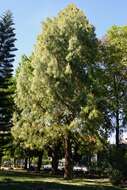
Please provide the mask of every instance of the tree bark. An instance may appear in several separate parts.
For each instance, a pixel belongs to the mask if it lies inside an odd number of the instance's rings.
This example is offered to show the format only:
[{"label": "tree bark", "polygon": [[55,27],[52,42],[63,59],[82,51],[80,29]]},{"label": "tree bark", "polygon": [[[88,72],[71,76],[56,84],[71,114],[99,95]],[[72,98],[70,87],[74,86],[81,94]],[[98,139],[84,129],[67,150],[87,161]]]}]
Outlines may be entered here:
[{"label": "tree bark", "polygon": [[0,168],[2,164],[2,156],[0,154]]},{"label": "tree bark", "polygon": [[29,155],[28,160],[28,168],[30,171],[31,165],[31,157]]},{"label": "tree bark", "polygon": [[120,142],[119,135],[120,137],[119,130],[119,112],[117,110],[116,115],[116,147],[119,147],[119,140]]},{"label": "tree bark", "polygon": [[24,168],[26,170],[27,170],[28,160],[27,156],[25,159]]},{"label": "tree bark", "polygon": [[38,171],[42,170],[41,169],[42,163],[43,151],[40,151],[38,155],[37,170]]},{"label": "tree bark", "polygon": [[67,133],[65,135],[65,163],[64,174],[64,178],[67,179],[72,179],[72,167],[71,152],[71,148],[70,135],[71,134]]},{"label": "tree bark", "polygon": [[117,77],[118,76],[114,75],[114,94],[116,102],[116,108],[115,112],[116,116],[116,128],[115,126],[116,130],[115,128],[116,134],[116,147],[118,148],[119,147],[120,139],[120,131],[119,127],[120,129],[119,116],[119,89]]},{"label": "tree bark", "polygon": [[52,151],[52,172],[53,174],[57,174],[58,169],[59,157],[59,145],[58,145],[54,146],[54,147]]},{"label": "tree bark", "polygon": [[15,156],[14,159],[13,163],[14,167],[17,167],[16,160]]}]

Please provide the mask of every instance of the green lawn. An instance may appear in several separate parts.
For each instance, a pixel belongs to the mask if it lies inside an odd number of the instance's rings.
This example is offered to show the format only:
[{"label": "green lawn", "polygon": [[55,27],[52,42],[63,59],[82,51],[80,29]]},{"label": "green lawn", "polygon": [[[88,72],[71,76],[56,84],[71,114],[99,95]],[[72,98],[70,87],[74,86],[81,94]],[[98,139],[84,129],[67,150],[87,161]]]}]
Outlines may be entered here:
[{"label": "green lawn", "polygon": [[43,175],[32,174],[23,172],[0,172],[0,190],[121,190],[121,188],[111,186],[111,185],[108,180],[109,179],[98,179],[94,180],[88,179],[75,179],[68,181],[67,181],[62,178],[54,177],[41,174]]}]

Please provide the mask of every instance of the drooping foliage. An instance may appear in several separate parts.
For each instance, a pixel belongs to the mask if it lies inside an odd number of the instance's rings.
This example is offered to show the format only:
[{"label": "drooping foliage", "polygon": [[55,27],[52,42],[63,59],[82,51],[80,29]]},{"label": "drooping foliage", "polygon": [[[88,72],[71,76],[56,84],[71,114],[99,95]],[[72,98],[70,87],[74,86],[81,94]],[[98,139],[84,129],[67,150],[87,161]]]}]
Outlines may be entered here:
[{"label": "drooping foliage", "polygon": [[[60,150],[59,145],[62,141],[62,149],[64,146],[65,160],[65,178],[72,178],[72,162],[73,156],[72,148],[76,152],[77,145],[80,144],[80,150],[83,152],[96,153],[102,150],[102,143],[107,144],[109,132],[116,129],[116,144],[120,144],[120,128],[126,127],[126,93],[127,89],[126,72],[126,27],[113,27],[107,34],[104,40],[101,41],[97,40],[94,27],[88,21],[83,12],[78,9],[75,5],[71,4],[57,15],[59,16],[45,20],[42,26],[42,31],[38,37],[36,45],[31,57],[23,56],[16,78],[16,94],[15,101],[17,108],[14,118],[14,125],[12,132],[15,140],[23,147],[27,149],[43,151],[45,149],[49,150],[53,156],[56,150]],[[58,156],[57,159],[52,162],[54,166],[58,165]],[[85,152],[83,147],[87,147]]]},{"label": "drooping foliage", "polygon": [[12,95],[13,97],[14,89],[12,76],[13,72],[13,66],[14,58],[15,56],[14,51],[16,51],[15,44],[16,39],[14,29],[15,31],[12,14],[10,11],[8,11],[4,13],[0,20],[0,133],[1,131],[0,139],[1,152],[2,150],[2,145],[6,144],[8,140],[8,131],[10,131],[10,127],[12,126],[12,121],[13,107],[14,105]]},{"label": "drooping foliage", "polygon": [[33,61],[34,65],[33,80],[32,87],[33,95],[38,103],[38,106],[36,103],[36,109],[40,108],[41,117],[45,119],[45,125],[50,129],[51,125],[58,129],[60,128],[60,132],[63,133],[65,144],[65,177],[70,177],[71,171],[71,138],[73,132],[80,130],[87,131],[90,122],[94,119],[94,129],[96,129],[96,121],[99,115],[99,113],[96,107],[96,102],[94,98],[94,77],[96,71],[97,51],[98,42],[95,35],[93,26],[89,24],[89,23],[83,12],[79,10],[76,6],[71,4],[57,15],[59,16],[52,19],[48,19],[43,25],[43,32],[39,35],[34,53],[34,57]]}]

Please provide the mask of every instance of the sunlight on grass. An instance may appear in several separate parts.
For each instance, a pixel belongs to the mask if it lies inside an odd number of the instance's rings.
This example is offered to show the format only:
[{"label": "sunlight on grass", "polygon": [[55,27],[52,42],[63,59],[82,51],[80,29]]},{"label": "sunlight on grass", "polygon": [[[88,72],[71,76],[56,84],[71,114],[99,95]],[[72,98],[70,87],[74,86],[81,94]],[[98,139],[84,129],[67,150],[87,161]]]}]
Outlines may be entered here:
[{"label": "sunlight on grass", "polygon": [[44,174],[40,175],[41,174],[33,174],[25,172],[0,172],[0,190],[44,190],[88,190],[123,190],[119,187],[116,187],[112,186],[108,179],[83,179],[83,178],[68,180],[64,180],[63,178],[59,177],[52,177],[50,174],[49,176]]},{"label": "sunlight on grass", "polygon": [[108,179],[95,179],[97,180],[93,179],[95,180],[91,179],[77,179],[69,180],[65,180],[62,178],[45,178],[41,179],[43,182],[52,182],[50,183],[54,182],[59,184],[74,185],[78,186],[89,185],[99,185],[104,186],[102,185],[111,186],[111,184]]}]

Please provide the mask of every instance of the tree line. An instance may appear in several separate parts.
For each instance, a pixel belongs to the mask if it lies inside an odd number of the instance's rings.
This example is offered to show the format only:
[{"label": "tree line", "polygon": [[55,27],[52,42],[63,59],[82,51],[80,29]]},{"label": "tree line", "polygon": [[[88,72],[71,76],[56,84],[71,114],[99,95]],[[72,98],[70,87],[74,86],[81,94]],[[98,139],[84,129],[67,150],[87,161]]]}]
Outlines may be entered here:
[{"label": "tree line", "polygon": [[[113,26],[102,39],[98,39],[95,32],[95,27],[91,25],[82,11],[77,8],[74,4],[70,4],[55,17],[46,19],[42,26],[42,30],[38,37],[33,51],[30,56],[23,55],[15,76],[12,78],[12,63],[15,55],[12,52],[16,50],[14,43],[16,39],[13,26],[13,19],[10,12],[5,13],[0,22],[0,120],[1,156],[3,153],[3,148],[10,148],[13,153],[18,149],[22,153],[23,157],[27,159],[30,153],[38,157],[38,171],[41,168],[42,158],[45,151],[52,157],[52,168],[54,173],[57,171],[59,159],[64,156],[65,160],[64,177],[68,179],[72,178],[72,169],[73,165],[81,154],[85,152],[90,155],[101,150],[106,150],[109,144],[109,136],[115,130],[116,150],[120,148],[122,132],[126,127],[127,119],[127,64],[127,26]],[[4,143],[5,139],[10,143]]]}]

